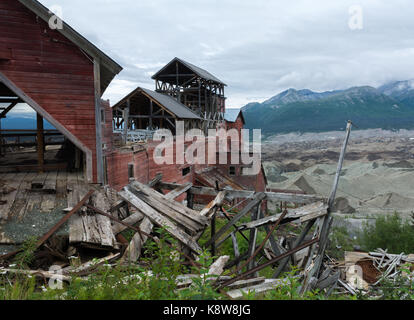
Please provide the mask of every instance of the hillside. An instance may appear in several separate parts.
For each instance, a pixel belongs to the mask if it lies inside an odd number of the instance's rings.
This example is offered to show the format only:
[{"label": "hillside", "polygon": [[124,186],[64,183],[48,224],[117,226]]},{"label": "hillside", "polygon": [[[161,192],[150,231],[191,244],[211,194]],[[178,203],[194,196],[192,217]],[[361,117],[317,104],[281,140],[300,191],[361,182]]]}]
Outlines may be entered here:
[{"label": "hillside", "polygon": [[372,87],[354,87],[346,90],[317,93],[310,90],[300,90],[290,89],[283,92],[262,103],[251,103],[243,108],[247,129],[262,128],[264,136],[283,133],[296,132],[321,132],[345,129],[347,119],[351,120],[361,129],[370,129],[379,128],[391,130],[400,129],[414,129],[414,91],[413,87],[414,81],[401,81],[383,86],[377,89]]}]

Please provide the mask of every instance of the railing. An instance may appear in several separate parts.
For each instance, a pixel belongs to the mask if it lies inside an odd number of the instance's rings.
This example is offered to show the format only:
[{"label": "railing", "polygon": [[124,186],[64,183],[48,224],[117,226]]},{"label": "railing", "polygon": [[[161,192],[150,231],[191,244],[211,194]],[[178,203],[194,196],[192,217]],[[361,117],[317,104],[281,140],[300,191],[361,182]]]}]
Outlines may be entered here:
[{"label": "railing", "polygon": [[[18,129],[16,130],[0,130],[0,147],[29,147],[37,145],[37,130],[23,130]],[[45,145],[60,145],[64,142],[65,138],[59,131],[55,130],[44,130],[44,135]]]},{"label": "railing", "polygon": [[[154,135],[155,131],[153,130],[132,130],[127,132],[127,142],[137,143],[140,142],[145,142],[152,139]],[[114,133],[118,133],[122,135],[123,137],[124,133],[122,130],[114,130]]]}]

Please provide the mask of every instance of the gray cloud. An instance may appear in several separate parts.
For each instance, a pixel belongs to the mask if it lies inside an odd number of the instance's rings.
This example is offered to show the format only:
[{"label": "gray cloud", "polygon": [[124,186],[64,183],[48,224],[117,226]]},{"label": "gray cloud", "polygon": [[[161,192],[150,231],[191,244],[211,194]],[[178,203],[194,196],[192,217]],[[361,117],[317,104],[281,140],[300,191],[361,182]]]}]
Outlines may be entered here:
[{"label": "gray cloud", "polygon": [[[347,1],[303,0],[289,1],[267,0],[246,1],[234,0],[138,0],[41,0],[46,6],[59,5],[63,7],[63,18],[77,30],[126,68],[115,80],[104,96],[114,103],[138,84],[150,88],[154,86],[149,76],[176,56],[180,57],[206,69],[228,84],[226,92],[229,107],[239,107],[251,101],[263,100],[287,88],[307,88],[318,91],[340,89],[356,85],[379,85],[388,81],[414,78],[414,39],[411,34],[414,27],[414,4],[408,0],[385,1],[381,0]],[[351,30],[348,26],[350,5],[359,5],[363,8],[364,26],[362,30]]]}]

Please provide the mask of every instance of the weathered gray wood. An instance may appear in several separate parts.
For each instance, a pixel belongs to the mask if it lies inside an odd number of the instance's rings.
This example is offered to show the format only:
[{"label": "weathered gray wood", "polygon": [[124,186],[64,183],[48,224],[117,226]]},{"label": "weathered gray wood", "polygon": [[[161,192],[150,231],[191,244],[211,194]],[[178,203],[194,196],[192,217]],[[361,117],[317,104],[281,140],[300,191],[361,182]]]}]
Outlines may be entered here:
[{"label": "weathered gray wood", "polygon": [[135,181],[128,186],[134,193],[134,189],[141,192],[165,205],[183,215],[201,225],[206,226],[210,223],[207,218],[203,216],[198,212],[189,208],[182,204],[178,202],[170,200],[165,198],[165,196],[147,186],[136,181]]},{"label": "weathered gray wood", "polygon": [[190,236],[180,229],[172,222],[136,196],[129,190],[129,187],[125,187],[119,194],[122,198],[133,206],[146,216],[155,224],[165,228],[173,237],[180,241],[187,246],[196,253],[200,254],[202,250],[196,242]]},{"label": "weathered gray wood", "polygon": [[[18,191],[19,187],[25,176],[25,174],[19,175],[12,174],[10,175],[6,175],[4,180],[6,181],[8,187],[10,188],[11,192],[5,195],[2,195],[0,199],[4,201],[7,201],[2,205],[0,205],[0,221],[9,219],[10,210],[12,207],[16,198]],[[12,178],[14,175],[14,179]]]},{"label": "weathered gray wood", "polygon": [[[74,215],[70,221],[70,226],[69,239],[70,243],[77,243],[107,247],[114,247],[116,244],[116,240],[112,228],[110,218],[99,215],[86,215],[82,214],[80,215]],[[110,205],[104,194],[100,192],[95,192],[91,198],[91,202],[93,206],[105,212],[109,211]],[[79,187],[82,189],[86,187]]]},{"label": "weathered gray wood", "polygon": [[227,287],[228,289],[233,290],[240,289],[257,285],[264,283],[266,279],[265,277],[257,277],[259,278],[254,278],[245,280],[241,280],[236,282],[232,284]]},{"label": "weathered gray wood", "polygon": [[206,206],[200,213],[200,215],[205,216],[209,218],[211,218],[211,217],[214,212],[216,207],[218,207],[222,205],[225,198],[226,192],[227,191],[222,191],[218,193],[217,197]]},{"label": "weathered gray wood", "polygon": [[[301,223],[326,215],[327,213],[328,206],[322,202],[319,202],[312,204],[296,209],[291,210],[286,216],[284,220],[293,221],[291,220],[299,219]],[[279,220],[282,214],[277,214],[277,215],[266,217],[258,220],[243,224],[239,227],[242,229],[251,229],[256,228],[270,224],[274,223]]]},{"label": "weathered gray wood", "polygon": [[239,299],[243,297],[243,294],[254,293],[256,294],[263,293],[273,290],[280,286],[289,286],[291,282],[287,279],[266,279],[263,283],[245,288],[228,291],[227,294],[233,299]]},{"label": "weathered gray wood", "polygon": [[164,216],[173,221],[179,225],[190,231],[194,234],[203,229],[205,227],[188,218],[184,215],[172,209],[168,206],[161,202],[160,202],[153,198],[145,195],[141,193],[137,193],[133,192],[135,195]]},{"label": "weathered gray wood", "polygon": [[180,196],[186,192],[193,186],[192,183],[189,183],[181,187],[176,188],[178,189],[173,190],[166,195],[165,196],[166,199],[173,200]]},{"label": "weathered gray wood", "polygon": [[232,220],[216,233],[214,237],[207,242],[205,246],[207,247],[211,245],[211,243],[222,237],[227,231],[241,219],[256,206],[266,197],[264,193],[257,193],[251,202],[248,203]]},{"label": "weathered gray wood", "polygon": [[[126,249],[122,258],[121,259],[122,262],[135,262],[139,260],[143,246],[147,240],[149,238],[143,234],[142,239],[140,234],[136,233],[132,239],[130,243]],[[151,233],[153,228],[153,224],[151,222],[148,218],[145,218],[140,225],[140,230],[144,232],[145,233],[149,234]]]},{"label": "weathered gray wood", "polygon": [[70,266],[63,269],[62,272],[64,274],[74,274],[91,271],[92,270],[100,266],[105,263],[108,263],[114,261],[120,257],[120,253],[114,253],[116,254],[111,254],[106,257],[96,260],[92,260],[87,262],[83,264],[78,267],[74,267]]},{"label": "weathered gray wood", "polygon": [[[325,198],[315,195],[288,194],[283,193],[265,192],[265,194],[268,200],[296,203],[299,204],[307,204],[312,203],[323,200]],[[247,198],[251,198],[255,193],[255,191],[237,190],[226,190],[226,198],[230,200]],[[207,187],[194,186],[188,191],[195,195],[203,195],[216,196],[220,192],[213,188]],[[183,185],[162,182],[160,185],[161,189],[172,190],[177,188]]]},{"label": "weathered gray wood", "polygon": [[223,273],[225,265],[226,265],[230,258],[230,256],[221,256],[211,265],[209,271],[208,270],[208,275],[215,275],[219,276]]},{"label": "weathered gray wood", "polygon": [[29,276],[33,276],[43,278],[50,279],[54,279],[69,282],[73,279],[72,278],[68,276],[53,272],[46,271],[40,270],[32,270],[12,269],[2,269],[1,271],[5,273],[17,274],[21,274]]},{"label": "weathered gray wood", "polygon": [[[135,213],[123,220],[121,221],[125,223],[125,224],[133,226],[138,223],[144,219],[144,215],[140,212],[135,212]],[[113,232],[116,235],[126,230],[128,228],[127,227],[123,225],[116,222],[113,222],[113,228],[112,226]]]},{"label": "weathered gray wood", "polygon": [[349,140],[352,127],[352,122],[348,121],[346,132],[346,136],[342,147],[339,160],[335,178],[331,193],[328,200],[328,214],[323,218],[322,225],[320,232],[320,240],[316,257],[313,261],[313,265],[311,269],[306,272],[303,283],[301,289],[302,294],[315,286],[311,283],[313,278],[318,276],[325,252],[328,240],[329,233],[333,220],[331,212],[335,199],[338,185],[346,152],[347,147]]},{"label": "weathered gray wood", "polygon": [[[237,260],[240,256],[240,252],[238,244],[237,239],[235,232],[232,232],[231,235],[233,246],[235,257]],[[237,266],[238,268],[238,263]]]},{"label": "weathered gray wood", "polygon": [[148,184],[149,187],[152,188],[154,187],[162,181],[163,175],[161,174],[157,174],[155,178],[151,180]]},{"label": "weathered gray wood", "polygon": [[[257,228],[254,228],[250,230],[249,244],[248,253],[248,257],[250,258],[254,255],[256,245],[258,230]],[[252,216],[252,221],[256,221],[258,218],[260,214],[260,210],[261,202],[260,202],[256,211],[252,213],[251,218]],[[248,270],[253,269],[255,266],[255,262],[253,258],[248,264],[247,267]],[[256,273],[253,277],[257,277]]]}]

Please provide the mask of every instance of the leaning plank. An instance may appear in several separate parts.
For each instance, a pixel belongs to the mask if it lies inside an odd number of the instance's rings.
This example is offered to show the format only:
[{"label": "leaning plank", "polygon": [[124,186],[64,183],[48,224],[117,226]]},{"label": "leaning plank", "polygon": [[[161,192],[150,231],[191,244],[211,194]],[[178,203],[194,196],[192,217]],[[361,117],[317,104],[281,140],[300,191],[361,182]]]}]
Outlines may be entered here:
[{"label": "leaning plank", "polygon": [[230,256],[222,256],[216,260],[211,266],[208,272],[208,275],[215,275],[219,276],[223,273],[225,265],[226,265],[230,258]]},{"label": "leaning plank", "polygon": [[83,264],[76,268],[71,266],[64,268],[62,271],[63,274],[74,274],[87,272],[92,270],[105,263],[108,263],[113,261],[119,258],[120,257],[120,253],[115,253],[117,254],[111,254],[106,257],[96,260],[95,259],[87,262]]},{"label": "leaning plank", "polygon": [[[300,204],[306,204],[313,203],[319,201],[324,200],[324,198],[317,195],[311,195],[293,194],[285,193],[265,192],[266,196],[268,200],[288,202]],[[252,197],[255,193],[255,191],[237,190],[227,190],[226,198],[230,200],[241,198],[247,198]],[[195,195],[203,195],[216,196],[220,192],[215,189],[210,187],[204,187],[194,186],[188,191]],[[170,190],[175,189],[183,185],[175,184],[161,182],[159,186],[163,189]]]},{"label": "leaning plank", "polygon": [[212,215],[214,211],[214,208],[222,205],[226,195],[226,191],[222,191],[218,193],[217,197],[206,206],[200,213],[200,215],[205,216],[209,218],[211,218]]},{"label": "leaning plank", "polygon": [[70,282],[72,278],[58,273],[51,272],[39,270],[31,270],[11,269],[0,269],[0,273],[21,274],[33,277],[34,276],[43,278],[59,280],[63,281]]},{"label": "leaning plank", "polygon": [[290,285],[290,281],[287,279],[266,279],[263,283],[245,288],[240,289],[232,290],[226,293],[233,299],[239,299],[243,297],[243,295],[245,295],[251,293],[258,294],[267,292],[273,290],[277,289],[278,287]]},{"label": "leaning plank", "polygon": [[[308,205],[291,211],[285,216],[284,220],[292,221],[293,220],[299,220],[301,223],[318,218],[327,214],[327,210],[328,206],[322,202],[316,202],[318,203]],[[277,215],[266,217],[258,220],[243,224],[239,227],[242,229],[252,229],[274,223],[279,220],[282,214],[277,214]]]},{"label": "leaning plank", "polygon": [[145,194],[134,193],[136,196],[152,207],[163,215],[170,219],[176,223],[191,231],[192,233],[196,233],[204,228],[204,226],[196,223],[196,222],[188,218],[184,215],[172,209],[168,206],[162,203],[151,197],[144,195]]},{"label": "leaning plank", "polygon": [[[83,244],[107,247],[114,247],[116,244],[116,240],[112,230],[111,222],[109,218],[101,215],[75,215],[70,222],[70,230],[69,239],[70,243],[81,243]],[[109,202],[104,194],[100,192],[96,192],[91,198],[93,206],[103,211],[109,211],[110,207]]]},{"label": "leaning plank", "polygon": [[[147,240],[149,238],[143,234],[143,238],[139,233],[136,233],[132,239],[130,243],[126,249],[124,254],[122,258],[121,259],[122,262],[135,262],[139,260],[143,246]],[[149,219],[145,218],[140,225],[140,229],[145,233],[150,234],[153,228],[153,225]]]},{"label": "leaning plank", "polygon": [[256,206],[265,198],[265,194],[263,193],[257,193],[251,202],[250,202],[244,207],[240,213],[235,216],[232,220],[221,229],[207,242],[205,246],[207,247],[209,246],[218,239],[222,237],[227,231],[241,219],[251,210]]},{"label": "leaning plank", "polygon": [[136,181],[135,181],[128,186],[129,188],[135,189],[144,193],[148,196],[153,198],[166,205],[172,209],[176,211],[202,225],[208,226],[209,222],[208,219],[200,215],[200,213],[187,207],[179,202],[174,201],[164,198],[166,197],[155,190],[150,188],[147,186]]},{"label": "leaning plank", "polygon": [[249,287],[261,284],[265,282],[266,278],[264,277],[257,277],[259,278],[254,278],[245,280],[241,280],[234,283],[228,286],[227,288],[231,290],[241,289],[247,287]]},{"label": "leaning plank", "polygon": [[190,249],[199,254],[202,251],[198,244],[188,235],[177,227],[175,224],[163,216],[153,208],[137,197],[126,187],[119,194],[121,198],[122,198],[136,208],[151,220],[155,224],[166,228],[169,233],[178,240],[190,248]]},{"label": "leaning plank", "polygon": [[[123,220],[121,221],[124,223],[132,226],[136,224],[144,219],[144,215],[140,212],[135,212],[135,213]],[[129,227],[126,227],[126,226],[116,222],[115,221],[113,227],[113,231],[114,235],[117,235],[122,232],[126,230]]]},{"label": "leaning plank", "polygon": [[166,199],[174,200],[175,199],[189,190],[193,185],[192,183],[188,183],[173,190],[166,195],[165,196]]}]

